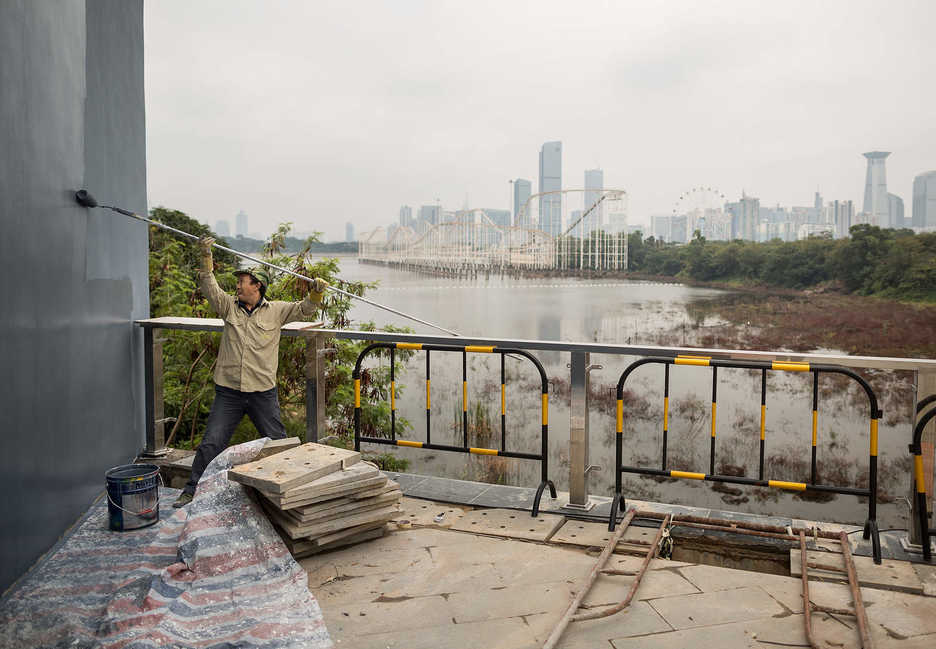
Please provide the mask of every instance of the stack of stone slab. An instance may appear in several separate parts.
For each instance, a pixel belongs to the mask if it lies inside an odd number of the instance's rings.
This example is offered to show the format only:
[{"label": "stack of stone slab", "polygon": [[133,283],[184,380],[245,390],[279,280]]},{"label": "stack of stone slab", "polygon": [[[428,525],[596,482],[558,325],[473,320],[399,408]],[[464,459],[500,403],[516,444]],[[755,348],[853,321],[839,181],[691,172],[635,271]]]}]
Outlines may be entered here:
[{"label": "stack of stone slab", "polygon": [[388,522],[398,514],[402,493],[398,484],[390,480],[371,463],[363,462],[358,452],[312,443],[307,443],[228,470],[229,479],[256,488],[261,503],[294,556],[304,556],[382,536]]}]

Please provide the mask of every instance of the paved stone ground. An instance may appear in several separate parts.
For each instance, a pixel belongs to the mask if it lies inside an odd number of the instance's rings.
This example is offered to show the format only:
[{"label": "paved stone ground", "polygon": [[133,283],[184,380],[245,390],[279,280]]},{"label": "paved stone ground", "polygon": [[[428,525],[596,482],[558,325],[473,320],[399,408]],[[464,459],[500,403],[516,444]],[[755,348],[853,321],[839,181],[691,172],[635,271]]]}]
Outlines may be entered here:
[{"label": "paved stone ground", "polygon": [[[594,564],[596,551],[574,546],[512,538],[498,531],[509,519],[502,517],[484,535],[435,526],[399,529],[383,538],[301,561],[337,647],[369,649],[408,648],[521,648],[541,646]],[[675,648],[690,647],[749,648],[806,647],[799,579],[795,578],[655,559],[630,608],[610,618],[572,623],[558,646],[568,648]],[[936,597],[870,587],[862,589],[877,648],[928,649],[936,648]],[[849,649],[861,646],[853,617],[839,615],[813,614],[814,634],[821,647]],[[585,606],[612,604],[624,598],[633,576],[601,576],[586,598]],[[811,581],[811,597],[818,606],[849,608],[851,591],[842,583]],[[615,554],[606,567],[634,572],[642,562],[638,557]],[[529,516],[515,520],[529,529]],[[920,574],[921,584],[933,576]],[[447,505],[430,505],[441,510]]]}]

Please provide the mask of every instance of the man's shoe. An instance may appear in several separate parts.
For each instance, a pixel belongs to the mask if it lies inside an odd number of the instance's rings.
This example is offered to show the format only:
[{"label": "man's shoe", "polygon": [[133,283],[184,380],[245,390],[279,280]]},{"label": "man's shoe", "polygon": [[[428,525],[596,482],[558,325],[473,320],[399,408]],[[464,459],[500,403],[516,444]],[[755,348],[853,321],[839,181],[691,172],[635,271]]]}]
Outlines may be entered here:
[{"label": "man's shoe", "polygon": [[179,496],[173,503],[173,507],[180,508],[185,506],[192,502],[193,498],[193,494],[183,491]]}]

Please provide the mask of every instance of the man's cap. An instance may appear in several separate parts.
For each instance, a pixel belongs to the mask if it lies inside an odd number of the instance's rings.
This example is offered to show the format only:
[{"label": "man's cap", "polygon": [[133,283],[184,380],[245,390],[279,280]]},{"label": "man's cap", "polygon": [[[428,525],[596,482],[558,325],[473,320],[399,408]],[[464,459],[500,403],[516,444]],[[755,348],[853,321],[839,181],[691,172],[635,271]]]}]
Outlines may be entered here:
[{"label": "man's cap", "polygon": [[234,276],[249,275],[256,281],[260,282],[264,287],[269,288],[272,282],[272,278],[267,268],[263,266],[258,266],[250,268],[234,270]]}]

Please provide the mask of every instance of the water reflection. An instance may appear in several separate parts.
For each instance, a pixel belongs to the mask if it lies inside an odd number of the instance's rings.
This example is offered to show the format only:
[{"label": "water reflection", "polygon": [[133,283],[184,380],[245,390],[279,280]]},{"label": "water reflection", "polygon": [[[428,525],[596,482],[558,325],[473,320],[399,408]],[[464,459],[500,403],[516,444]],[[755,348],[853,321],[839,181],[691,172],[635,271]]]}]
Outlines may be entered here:
[{"label": "water reflection", "polygon": [[[562,279],[501,279],[457,280],[414,274],[344,259],[341,272],[346,279],[381,282],[370,298],[470,336],[629,344],[694,345],[715,321],[712,301],[728,304],[758,298],[709,289],[657,283]],[[868,509],[854,497],[838,496],[830,503],[813,503],[776,490],[721,488],[694,482],[675,482],[625,476],[626,496],[711,507],[862,523]],[[811,383],[802,377],[777,372],[769,377],[766,477],[773,479],[805,482],[810,448]],[[718,463],[756,478],[759,431],[759,372],[732,370],[719,373]],[[711,376],[709,368],[672,368],[671,394],[669,468],[707,473]],[[850,391],[829,386],[820,402],[819,461],[830,481],[848,485],[860,482],[867,466],[867,419]],[[590,492],[610,496],[614,485],[614,389],[618,376],[634,358],[594,354],[591,362],[605,367],[592,373],[592,407],[589,414],[591,462],[605,469],[591,476]],[[625,463],[659,467],[662,414],[662,367],[648,366],[636,372],[627,385],[635,396],[626,411]],[[536,486],[540,468],[534,462],[397,448],[394,453],[411,461],[410,472]],[[510,449],[537,451],[540,437],[538,379],[528,363],[508,362],[507,438]],[[480,355],[471,357],[469,384],[471,446],[499,445],[499,357]],[[550,376],[550,476],[560,489],[567,489],[569,424],[567,352],[535,352]],[[461,443],[461,364],[459,355],[432,356],[433,438]],[[880,429],[881,489],[897,497],[906,474],[901,463],[907,461],[903,419],[898,416]],[[398,403],[401,415],[415,423],[403,438],[425,440],[424,359],[418,353],[398,381],[406,388]],[[438,333],[367,305],[354,306],[353,320],[408,326],[421,333]],[[905,527],[907,514],[894,503],[878,507],[881,527]]]}]

